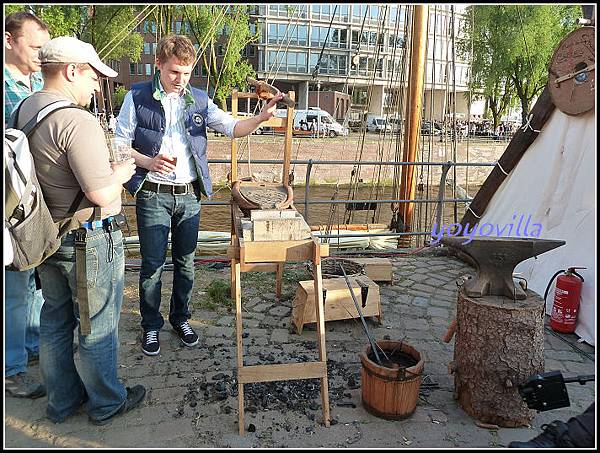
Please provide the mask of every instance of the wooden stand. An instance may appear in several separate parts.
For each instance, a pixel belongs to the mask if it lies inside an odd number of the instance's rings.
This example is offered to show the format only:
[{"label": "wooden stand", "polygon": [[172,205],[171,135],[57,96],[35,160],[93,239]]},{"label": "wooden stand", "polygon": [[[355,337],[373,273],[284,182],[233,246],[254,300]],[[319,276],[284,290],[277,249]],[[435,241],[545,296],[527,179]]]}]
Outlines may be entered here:
[{"label": "wooden stand", "polygon": [[544,371],[544,324],[543,311],[544,303],[541,297],[531,291],[527,291],[527,299],[515,301],[502,296],[487,296],[479,298],[467,297],[461,289],[458,295],[454,362],[450,364],[450,371],[454,373],[455,397],[462,408],[472,416],[485,423],[495,424],[504,427],[516,427],[528,425],[535,415],[534,411],[529,409],[518,393],[517,385],[525,381],[531,376]]},{"label": "wooden stand", "polygon": [[[327,279],[323,280],[323,290],[325,294],[324,307],[324,313],[325,321],[355,318],[360,318],[344,277]],[[368,276],[348,277],[355,296],[361,307],[361,311],[364,317],[376,316],[381,324],[381,313],[379,287]],[[304,324],[316,322],[315,312],[314,281],[301,281],[293,302],[292,315],[292,321],[298,334],[302,333]]]},{"label": "wooden stand", "polygon": [[[231,205],[232,225],[231,245],[228,251],[228,256],[231,260],[231,278],[232,296],[236,305],[236,326],[239,434],[243,435],[245,431],[244,418],[244,384],[270,381],[319,378],[321,382],[321,396],[324,424],[328,427],[330,423],[323,300],[322,292],[321,257],[328,256],[328,244],[321,244],[315,236],[305,240],[273,241],[245,241],[243,237],[242,224],[243,213],[232,199]],[[243,359],[241,292],[241,272],[256,271],[276,272],[277,285],[276,290],[277,297],[281,297],[281,287],[283,271],[285,262],[297,262],[300,261],[312,261],[313,265],[314,289],[319,301],[315,305],[317,324],[317,336],[319,360],[314,362],[245,366]],[[270,121],[280,122],[286,129],[283,172],[283,185],[289,185],[289,169],[291,154],[293,114],[293,109],[289,108],[287,118],[274,118]],[[232,139],[232,184],[237,180],[237,152],[235,139]],[[235,90],[232,96],[232,114],[237,116],[238,97],[256,97],[256,93],[239,93]],[[295,100],[294,92],[289,92],[290,99]]]}]

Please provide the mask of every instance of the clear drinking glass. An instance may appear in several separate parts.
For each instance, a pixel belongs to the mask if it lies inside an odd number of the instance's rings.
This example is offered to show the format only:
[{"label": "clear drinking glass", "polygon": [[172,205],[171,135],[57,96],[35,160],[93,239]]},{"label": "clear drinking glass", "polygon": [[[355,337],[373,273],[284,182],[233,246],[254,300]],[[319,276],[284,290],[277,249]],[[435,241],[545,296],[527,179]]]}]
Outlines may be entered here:
[{"label": "clear drinking glass", "polygon": [[109,143],[114,160],[116,162],[124,161],[130,159],[132,156],[131,151],[132,151],[131,147],[132,141],[121,137],[114,137],[109,140]]}]

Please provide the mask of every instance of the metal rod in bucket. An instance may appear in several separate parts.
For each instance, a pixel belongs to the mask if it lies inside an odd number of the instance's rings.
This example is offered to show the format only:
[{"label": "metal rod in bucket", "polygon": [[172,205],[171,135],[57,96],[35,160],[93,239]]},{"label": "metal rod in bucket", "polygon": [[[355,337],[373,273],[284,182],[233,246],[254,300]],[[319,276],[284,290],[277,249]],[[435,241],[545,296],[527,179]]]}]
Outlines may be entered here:
[{"label": "metal rod in bucket", "polygon": [[[383,366],[381,360],[377,351],[377,346],[375,342],[370,334],[363,315],[360,309],[359,305],[348,277],[342,264],[340,263],[339,265],[341,269],[353,300],[355,306],[359,315],[364,329],[371,346],[371,348],[374,353],[376,360],[379,365]],[[389,359],[382,349],[382,353],[389,362]]]}]

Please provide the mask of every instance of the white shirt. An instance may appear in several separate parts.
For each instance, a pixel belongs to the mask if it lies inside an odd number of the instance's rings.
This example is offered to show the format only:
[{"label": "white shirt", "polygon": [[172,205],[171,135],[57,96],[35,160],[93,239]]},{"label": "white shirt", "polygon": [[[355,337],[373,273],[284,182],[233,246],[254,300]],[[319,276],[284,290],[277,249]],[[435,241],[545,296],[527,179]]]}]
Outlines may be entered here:
[{"label": "white shirt", "polygon": [[[147,180],[162,184],[183,184],[195,181],[198,177],[194,160],[186,134],[184,119],[185,115],[185,103],[184,96],[176,93],[166,94],[159,81],[159,86],[162,94],[161,101],[165,114],[165,130],[159,153],[177,158],[175,172],[167,175],[158,172],[148,171]],[[137,127],[137,119],[131,91],[126,94],[119,115],[115,135],[133,141],[135,128]],[[207,112],[207,126],[232,138],[235,125],[239,120],[235,119],[230,115],[222,110],[209,98]]]}]

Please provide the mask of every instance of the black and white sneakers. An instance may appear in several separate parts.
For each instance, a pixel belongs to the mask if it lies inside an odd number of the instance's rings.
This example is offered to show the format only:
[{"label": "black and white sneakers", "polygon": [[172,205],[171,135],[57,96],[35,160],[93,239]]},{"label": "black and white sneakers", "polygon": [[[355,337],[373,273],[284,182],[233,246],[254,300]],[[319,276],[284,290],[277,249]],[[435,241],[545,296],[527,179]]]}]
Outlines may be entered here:
[{"label": "black and white sneakers", "polygon": [[152,330],[148,331],[144,331],[142,341],[142,351],[147,355],[151,356],[158,355],[160,351],[159,334],[159,330]]},{"label": "black and white sneakers", "polygon": [[[173,326],[173,328],[183,345],[189,347],[193,347],[199,343],[199,337],[192,328],[187,320],[185,322],[177,326]],[[158,355],[160,351],[159,334],[158,330],[143,331],[142,344],[142,350],[146,355],[153,356]]]},{"label": "black and white sneakers", "polygon": [[178,326],[174,326],[173,329],[178,335],[183,345],[190,347],[197,345],[199,342],[199,338],[190,325],[188,321],[186,321]]}]

